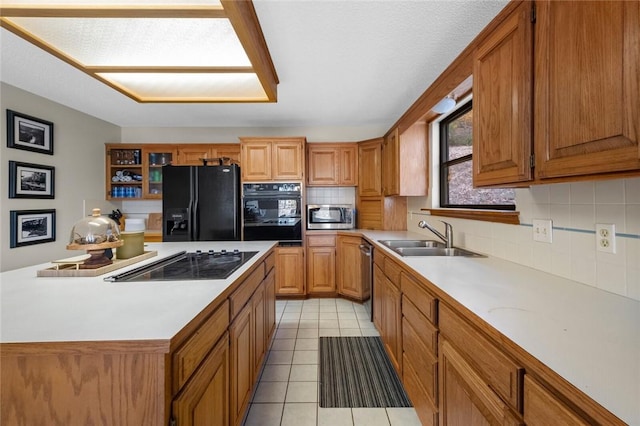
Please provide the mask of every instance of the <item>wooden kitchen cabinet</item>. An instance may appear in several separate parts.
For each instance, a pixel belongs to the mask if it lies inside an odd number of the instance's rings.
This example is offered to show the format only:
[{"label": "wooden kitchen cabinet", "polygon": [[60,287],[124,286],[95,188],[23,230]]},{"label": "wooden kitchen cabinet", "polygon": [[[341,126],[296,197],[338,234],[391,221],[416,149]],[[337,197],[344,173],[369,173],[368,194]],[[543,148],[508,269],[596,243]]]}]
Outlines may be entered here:
[{"label": "wooden kitchen cabinet", "polygon": [[475,186],[490,186],[494,184],[522,182],[532,180],[532,166],[530,162],[532,151],[532,129],[533,25],[531,21],[533,2],[525,1],[516,8],[477,48],[474,54],[473,89],[473,178]]},{"label": "wooden kitchen cabinet", "polygon": [[[143,176],[144,188],[142,197],[146,199],[162,199],[162,187],[163,175],[162,166],[174,163],[177,156],[177,151],[173,148],[169,146],[157,146],[142,146],[144,171]],[[144,179],[146,175],[146,182]]]},{"label": "wooden kitchen cabinet", "polygon": [[328,295],[336,293],[336,233],[318,234],[315,233],[312,235],[307,234],[306,242],[307,252],[307,280],[308,294],[313,295],[317,294]]},{"label": "wooden kitchen cabinet", "polygon": [[276,294],[279,296],[305,296],[304,247],[285,247],[276,247]]},{"label": "wooden kitchen cabinet", "polygon": [[401,133],[395,128],[385,136],[382,148],[382,188],[384,196],[426,196],[428,192],[428,174],[427,127],[426,122],[417,122]]},{"label": "wooden kitchen cabinet", "polygon": [[352,143],[335,144],[321,143],[307,145],[307,186],[356,186],[358,183],[358,161],[357,157],[358,153],[357,145]]},{"label": "wooden kitchen cabinet", "polygon": [[474,52],[473,100],[474,116],[474,186],[522,185],[527,182],[572,181],[581,176],[599,177],[622,172],[637,172],[640,168],[640,84],[637,77],[640,73],[640,5],[637,1],[607,1],[573,2],[538,1],[522,3],[516,7],[483,40]]},{"label": "wooden kitchen cabinet", "polygon": [[582,418],[551,392],[535,379],[528,374],[524,375],[524,419],[527,426],[545,426],[551,424],[558,426],[585,426],[593,423]]},{"label": "wooden kitchen cabinet", "polygon": [[534,142],[536,157],[536,177],[543,178],[584,175],[640,169],[640,49],[640,2],[634,1],[558,2],[542,1],[537,3],[535,46]]},{"label": "wooden kitchen cabinet", "polygon": [[142,149],[139,145],[121,144],[106,144],[105,147],[106,168],[105,166],[106,175],[105,176],[106,188],[105,199],[110,200],[135,199],[142,199],[143,195],[143,190],[147,185],[149,181],[148,172],[143,164],[143,156]]},{"label": "wooden kitchen cabinet", "polygon": [[519,425],[523,424],[519,419],[489,386],[486,382],[473,368],[467,361],[448,341],[444,340],[440,347],[440,373],[441,377],[440,390],[440,426],[455,425]]},{"label": "wooden kitchen cabinet", "polygon": [[[272,270],[265,279],[264,288],[265,286],[265,303],[266,309],[265,318],[266,340],[270,342],[275,333],[276,325],[276,296],[275,275],[275,271]],[[273,255],[275,261],[275,255]],[[268,342],[266,347],[268,348]]]},{"label": "wooden kitchen cabinet", "polygon": [[361,280],[362,280],[360,246],[362,242],[361,237],[347,236],[340,235],[337,239],[337,269],[338,293],[356,300],[363,300],[364,298]]},{"label": "wooden kitchen cabinet", "polygon": [[261,182],[274,180],[291,181],[298,181],[303,179],[304,173],[304,152],[305,138],[301,137],[293,138],[241,138],[241,150],[242,180],[246,182]]},{"label": "wooden kitchen cabinet", "polygon": [[200,425],[225,426],[229,424],[229,387],[230,383],[229,370],[229,338],[227,332],[202,363],[187,385],[179,395],[172,403],[173,419],[177,425],[195,426]]},{"label": "wooden kitchen cabinet", "polygon": [[[239,163],[240,157],[240,144],[179,144],[177,147],[177,157],[175,165],[194,165],[196,166],[204,164],[203,159],[211,160],[222,158],[227,158],[234,163]],[[215,161],[210,161],[208,165],[216,165]]]},{"label": "wooden kitchen cabinet", "polygon": [[258,378],[267,349],[267,328],[266,323],[265,288],[263,284],[256,289],[251,299],[252,319],[253,366],[254,370],[253,375],[254,378]]},{"label": "wooden kitchen cabinet", "polygon": [[361,197],[378,197],[382,196],[382,148],[383,138],[378,138],[358,143],[358,158],[359,162],[358,175],[358,195]]},{"label": "wooden kitchen cabinet", "polygon": [[229,328],[230,338],[230,374],[231,380],[230,413],[231,425],[237,426],[242,422],[244,413],[248,405],[253,387],[254,378],[253,349],[252,322],[252,308],[251,304],[247,304],[236,317]]}]

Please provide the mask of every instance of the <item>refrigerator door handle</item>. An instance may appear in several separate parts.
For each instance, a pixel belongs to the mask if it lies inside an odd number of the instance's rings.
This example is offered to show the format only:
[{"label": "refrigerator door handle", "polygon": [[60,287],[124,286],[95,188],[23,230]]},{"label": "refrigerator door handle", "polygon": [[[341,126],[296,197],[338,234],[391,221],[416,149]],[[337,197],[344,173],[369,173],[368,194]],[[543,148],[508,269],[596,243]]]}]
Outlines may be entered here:
[{"label": "refrigerator door handle", "polygon": [[191,170],[192,175],[191,176],[192,181],[191,190],[191,203],[193,204],[193,208],[191,212],[191,220],[193,225],[192,230],[192,241],[199,241],[199,201],[198,196],[199,190],[198,171],[196,167],[192,167]]}]

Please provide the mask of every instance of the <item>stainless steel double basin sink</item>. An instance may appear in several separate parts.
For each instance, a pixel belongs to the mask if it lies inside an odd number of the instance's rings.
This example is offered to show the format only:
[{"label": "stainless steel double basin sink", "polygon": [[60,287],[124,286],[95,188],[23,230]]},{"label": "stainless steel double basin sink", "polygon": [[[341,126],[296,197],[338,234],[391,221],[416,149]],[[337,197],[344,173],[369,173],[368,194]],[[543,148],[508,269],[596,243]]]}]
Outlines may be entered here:
[{"label": "stainless steel double basin sink", "polygon": [[377,240],[382,244],[391,249],[402,256],[421,256],[476,257],[486,257],[484,255],[460,248],[455,247],[447,248],[444,243],[432,240]]}]

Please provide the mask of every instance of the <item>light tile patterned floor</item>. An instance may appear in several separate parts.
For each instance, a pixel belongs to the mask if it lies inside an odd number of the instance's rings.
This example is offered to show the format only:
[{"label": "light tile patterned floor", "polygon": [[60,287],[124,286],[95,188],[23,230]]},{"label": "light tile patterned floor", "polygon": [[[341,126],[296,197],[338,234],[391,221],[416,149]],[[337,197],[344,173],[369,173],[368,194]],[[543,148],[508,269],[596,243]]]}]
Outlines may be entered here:
[{"label": "light tile patterned floor", "polygon": [[389,426],[415,426],[420,425],[414,408],[319,408],[318,383],[318,344],[320,336],[375,336],[379,335],[363,306],[343,299],[309,299],[302,301],[291,301],[277,300],[276,305],[277,330],[245,422],[245,426],[276,426],[280,425],[309,426],[366,426],[384,425]]}]

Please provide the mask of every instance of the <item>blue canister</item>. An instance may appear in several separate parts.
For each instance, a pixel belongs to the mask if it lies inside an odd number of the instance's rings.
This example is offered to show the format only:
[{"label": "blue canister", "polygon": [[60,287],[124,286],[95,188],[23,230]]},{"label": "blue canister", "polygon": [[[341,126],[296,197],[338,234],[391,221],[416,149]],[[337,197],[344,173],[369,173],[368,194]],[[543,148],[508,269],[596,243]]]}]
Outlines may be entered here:
[{"label": "blue canister", "polygon": [[123,188],[119,186],[115,186],[113,187],[112,188],[112,197],[115,198],[121,198],[122,196],[122,190]]}]

